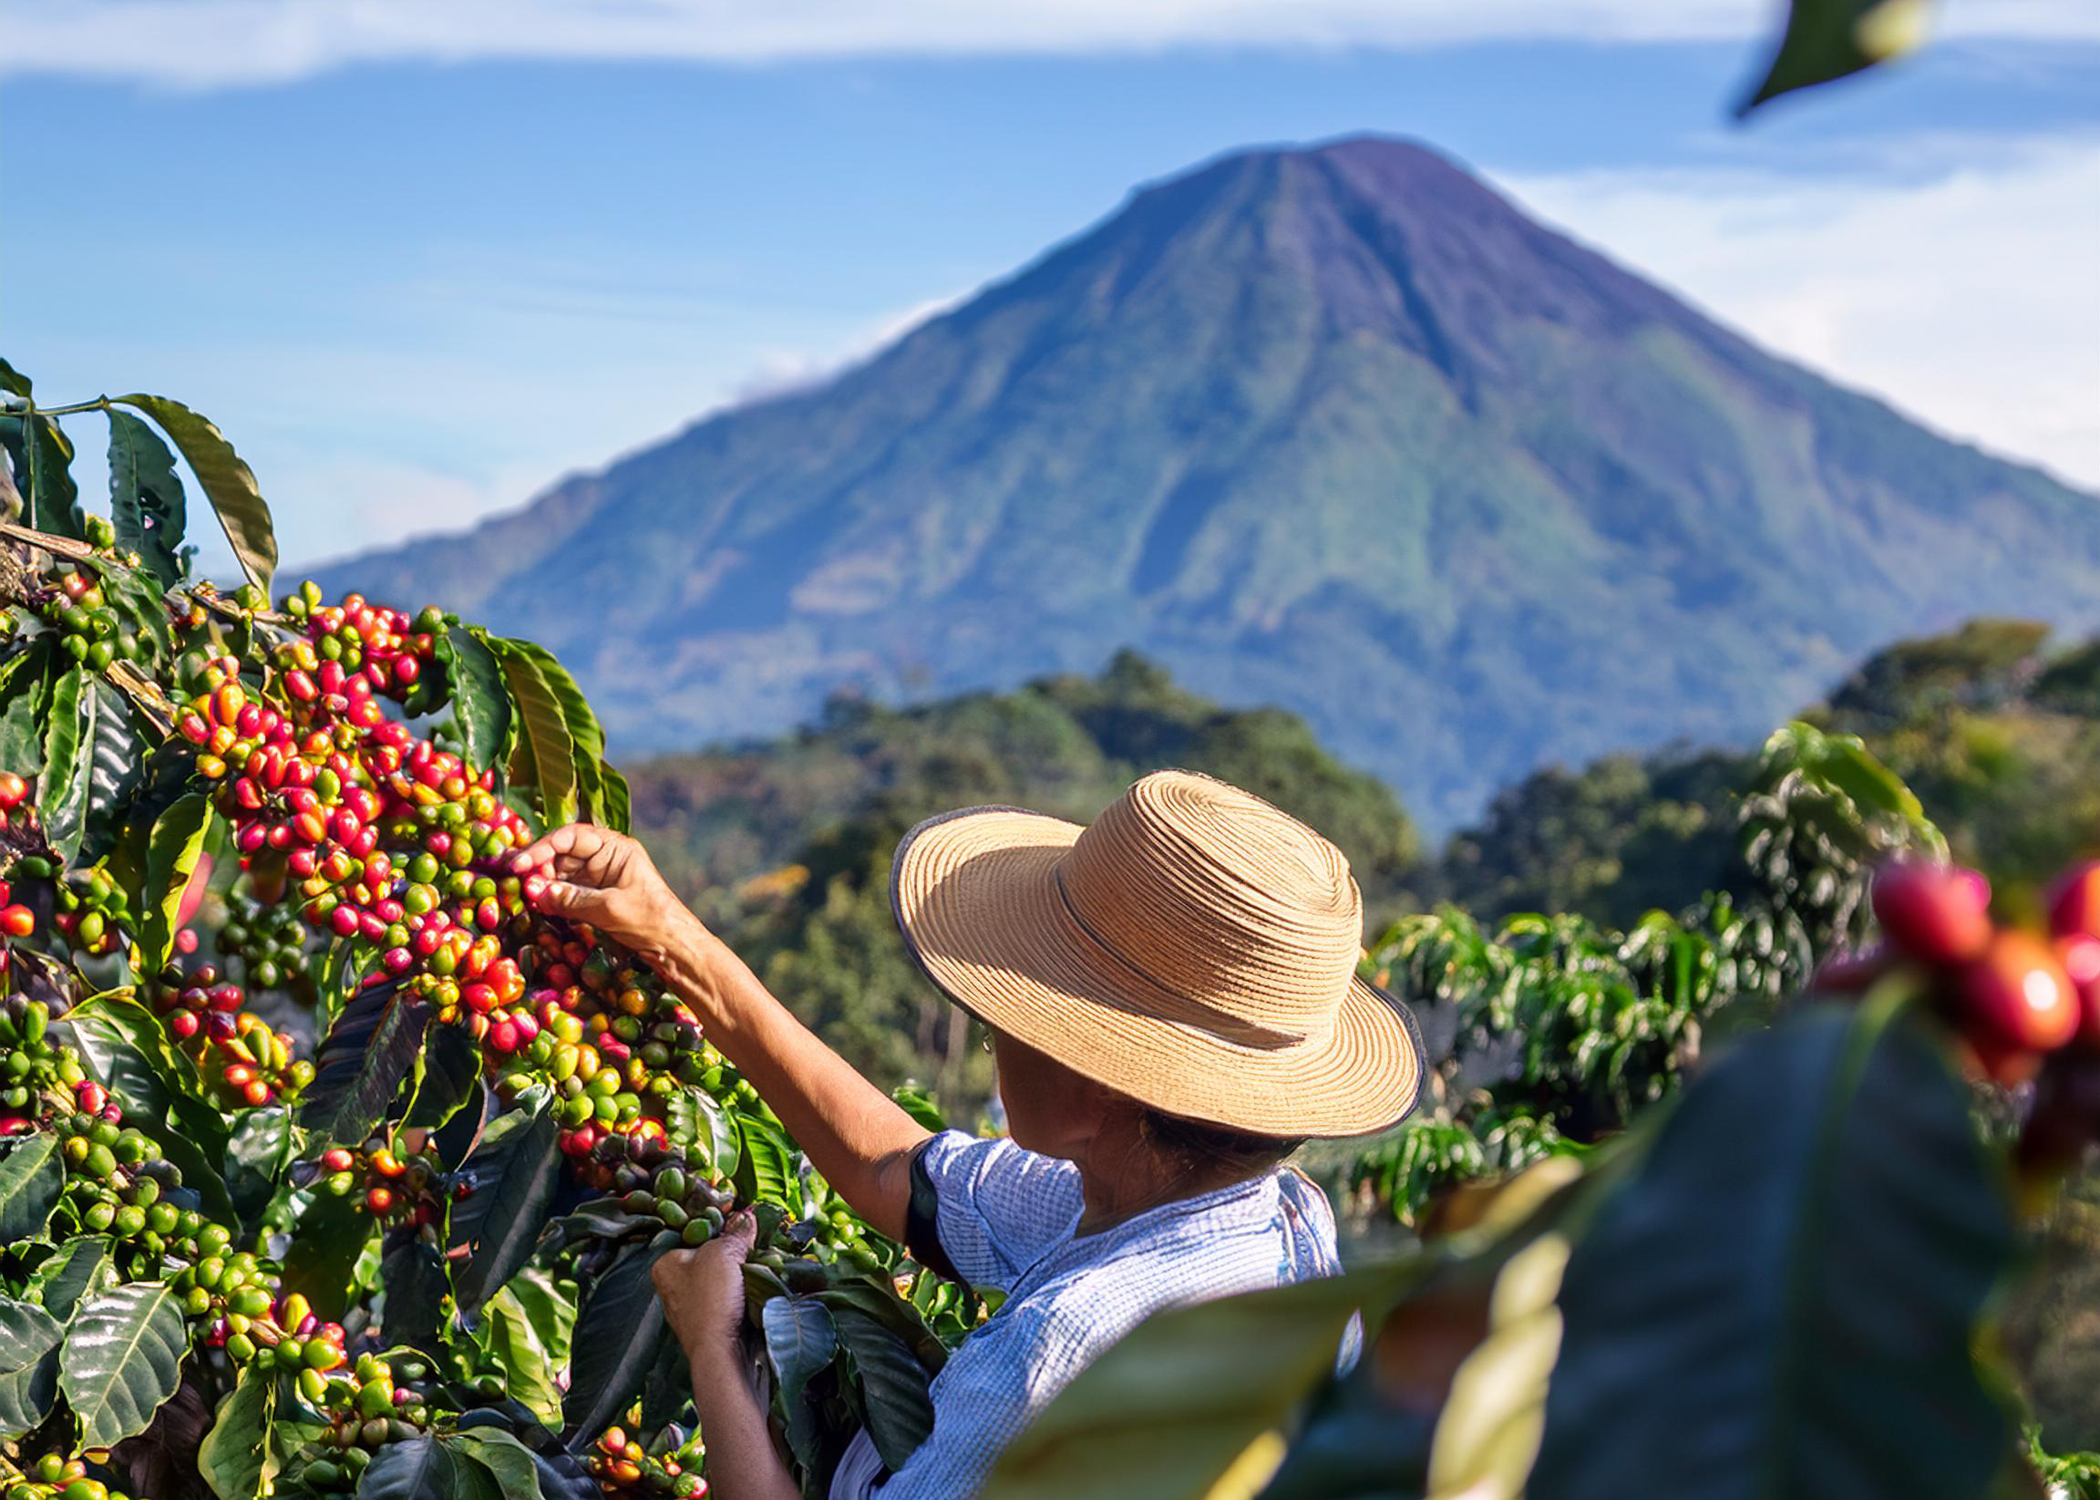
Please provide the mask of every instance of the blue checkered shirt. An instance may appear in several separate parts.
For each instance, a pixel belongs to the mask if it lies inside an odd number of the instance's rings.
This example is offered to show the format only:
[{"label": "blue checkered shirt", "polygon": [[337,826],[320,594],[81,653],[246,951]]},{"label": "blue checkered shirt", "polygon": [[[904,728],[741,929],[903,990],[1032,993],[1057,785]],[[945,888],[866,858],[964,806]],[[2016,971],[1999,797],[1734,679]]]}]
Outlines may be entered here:
[{"label": "blue checkered shirt", "polygon": [[902,1469],[887,1477],[866,1433],[857,1436],[835,1472],[829,1500],[962,1500],[979,1492],[1000,1454],[1073,1378],[1145,1318],[1165,1307],[1338,1273],[1331,1209],[1319,1189],[1296,1171],[1281,1169],[1250,1181],[1155,1208],[1097,1234],[1075,1235],[1083,1206],[1078,1169],[1069,1162],[1028,1152],[1007,1140],[980,1140],[952,1130],[933,1137],[921,1159],[937,1193],[936,1229],[941,1246],[963,1279],[1008,1293],[1003,1307],[960,1346],[931,1385],[935,1422],[931,1435]]}]

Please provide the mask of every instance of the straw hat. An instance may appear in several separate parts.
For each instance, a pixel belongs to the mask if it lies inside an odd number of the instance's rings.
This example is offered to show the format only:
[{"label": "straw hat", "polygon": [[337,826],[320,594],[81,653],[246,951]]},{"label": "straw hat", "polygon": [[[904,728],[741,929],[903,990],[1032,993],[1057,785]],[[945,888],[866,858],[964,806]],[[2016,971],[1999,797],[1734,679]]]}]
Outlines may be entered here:
[{"label": "straw hat", "polygon": [[1354,975],[1361,948],[1361,898],[1344,856],[1326,839],[1253,795],[1207,776],[1170,770],[1145,776],[1088,827],[1011,807],[967,808],[922,822],[900,844],[893,874],[892,908],[917,961],[955,1002],[997,1029],[1108,1086],[1168,1113],[1259,1134],[1338,1136],[1371,1132],[1395,1123],[1416,1105],[1423,1072],[1420,1034],[1406,1009]]}]

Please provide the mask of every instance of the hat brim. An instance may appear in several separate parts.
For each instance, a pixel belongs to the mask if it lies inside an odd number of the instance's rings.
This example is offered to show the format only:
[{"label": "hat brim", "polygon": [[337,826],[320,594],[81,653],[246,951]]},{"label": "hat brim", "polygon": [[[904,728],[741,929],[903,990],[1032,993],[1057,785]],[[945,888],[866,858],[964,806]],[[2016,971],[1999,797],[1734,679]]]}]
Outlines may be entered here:
[{"label": "hat brim", "polygon": [[1339,1137],[1373,1133],[1399,1122],[1417,1106],[1425,1070],[1419,1029],[1407,1007],[1360,979],[1353,979],[1329,1032],[1302,1040],[1233,1037],[1188,997],[1170,992],[1102,946],[1075,918],[1057,885],[1056,866],[1083,830],[1080,825],[1015,808],[983,806],[946,814],[918,825],[898,847],[891,887],[894,916],[916,961],[950,999],[989,1025],[1122,1093],[1170,1114],[1265,1135]]}]

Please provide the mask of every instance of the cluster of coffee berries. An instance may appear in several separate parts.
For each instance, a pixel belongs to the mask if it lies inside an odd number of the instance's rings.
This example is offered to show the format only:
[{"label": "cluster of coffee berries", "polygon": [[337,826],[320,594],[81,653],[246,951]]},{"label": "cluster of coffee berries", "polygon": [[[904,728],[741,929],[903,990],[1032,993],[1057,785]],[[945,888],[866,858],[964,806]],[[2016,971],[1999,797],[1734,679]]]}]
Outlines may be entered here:
[{"label": "cluster of coffee berries", "polygon": [[63,1194],[82,1230],[136,1243],[151,1257],[161,1256],[181,1229],[181,1211],[162,1197],[167,1190],[181,1185],[180,1172],[163,1158],[159,1144],[143,1132],[123,1124],[123,1110],[98,1083],[84,1079],[73,1085],[75,1111],[54,1121],[62,1136],[61,1155],[67,1172]]},{"label": "cluster of coffee berries", "polygon": [[[1822,990],[1860,989],[1894,969],[1907,968],[1927,987],[1982,1076],[2006,1085],[2034,1078],[2045,1057],[2081,1037],[2100,1049],[2100,945],[2100,913],[2100,895],[2088,919],[2067,895],[2058,898],[2054,933],[2046,935],[1992,921],[1989,884],[1977,872],[1942,862],[1905,857],[1878,870],[1869,893],[1884,945],[1870,953],[1824,965],[1815,984]],[[2074,873],[2064,890],[2076,891],[2084,883]],[[2088,973],[2085,982],[2073,982],[2072,967]]]},{"label": "cluster of coffee berries", "polygon": [[51,1453],[32,1461],[25,1460],[26,1467],[18,1469],[0,1457],[0,1500],[131,1500],[124,1492],[113,1489],[102,1480],[91,1475],[85,1459]]},{"label": "cluster of coffee berries", "polygon": [[51,1012],[44,1003],[15,996],[0,1004],[0,1139],[28,1133],[70,1106],[72,1091],[86,1080],[84,1073],[72,1051],[55,1046],[46,1034]]},{"label": "cluster of coffee berries", "polygon": [[175,965],[163,971],[154,1004],[172,1041],[190,1056],[227,1108],[265,1107],[281,1099],[295,1099],[313,1079],[312,1062],[294,1056],[291,1036],[274,1030],[258,1015],[247,1009],[244,988],[221,978],[215,966],[205,964],[187,975]]},{"label": "cluster of coffee berries", "polygon": [[[679,1232],[685,1245],[695,1247],[706,1243],[722,1226],[731,1203],[728,1194],[687,1171],[682,1161],[675,1157],[652,1170],[631,1159],[611,1165],[612,1185],[622,1191],[621,1206],[629,1213],[658,1220],[667,1228]],[[630,1146],[624,1155],[635,1154]]]},{"label": "cluster of coffee berries", "polygon": [[324,661],[364,675],[372,688],[397,699],[405,698],[428,669],[436,653],[436,637],[448,627],[444,614],[432,605],[412,618],[397,610],[369,604],[359,593],[346,594],[339,604],[326,605],[318,586],[309,581],[282,602],[285,613],[306,623],[308,651],[295,653],[294,670],[313,672]]},{"label": "cluster of coffee berries", "polygon": [[387,1358],[368,1353],[359,1355],[351,1369],[328,1379],[318,1404],[332,1414],[330,1426],[297,1478],[308,1489],[324,1493],[353,1490],[374,1451],[390,1443],[412,1440],[430,1425],[432,1410],[418,1383],[428,1379],[432,1370],[423,1360],[410,1356]]},{"label": "cluster of coffee berries", "polygon": [[654,1445],[645,1446],[618,1426],[611,1426],[595,1441],[583,1467],[597,1480],[602,1493],[611,1500],[653,1500],[667,1496],[674,1500],[705,1500],[711,1487],[699,1471],[704,1452],[696,1435],[688,1437],[677,1427],[666,1428]]},{"label": "cluster of coffee berries", "polygon": [[103,673],[116,661],[141,659],[141,640],[132,621],[127,621],[106,597],[99,580],[86,570],[70,568],[58,575],[55,588],[33,594],[29,606],[58,632],[58,650],[91,672]]},{"label": "cluster of coffee berries", "polygon": [[55,925],[78,950],[93,955],[106,955],[127,945],[127,930],[132,921],[128,895],[104,867],[96,866],[85,871],[69,872],[55,884]]},{"label": "cluster of coffee berries", "polygon": [[267,901],[237,889],[226,896],[227,918],[215,936],[221,961],[236,962],[245,987],[254,991],[299,990],[307,976],[309,962],[308,931],[295,908],[280,901]]},{"label": "cluster of coffee berries", "polygon": [[[313,1181],[328,1196],[355,1200],[358,1207],[379,1220],[406,1224],[417,1229],[435,1229],[441,1221],[447,1179],[439,1163],[428,1152],[399,1154],[385,1138],[374,1136],[355,1149],[331,1146],[314,1162],[295,1168],[294,1182]],[[459,1197],[465,1184],[449,1190]]]}]

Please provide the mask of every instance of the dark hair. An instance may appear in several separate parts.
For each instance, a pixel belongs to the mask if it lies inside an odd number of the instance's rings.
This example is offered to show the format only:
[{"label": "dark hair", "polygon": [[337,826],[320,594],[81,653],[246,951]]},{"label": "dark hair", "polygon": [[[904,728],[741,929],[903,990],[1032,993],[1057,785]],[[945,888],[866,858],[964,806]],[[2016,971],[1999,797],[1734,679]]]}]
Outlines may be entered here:
[{"label": "dark hair", "polygon": [[1245,1132],[1215,1124],[1176,1116],[1154,1109],[1145,1109],[1138,1122],[1139,1139],[1181,1167],[1184,1176],[1201,1169],[1215,1169],[1235,1178],[1251,1178],[1280,1164],[1302,1146],[1305,1138],[1285,1138]]}]

